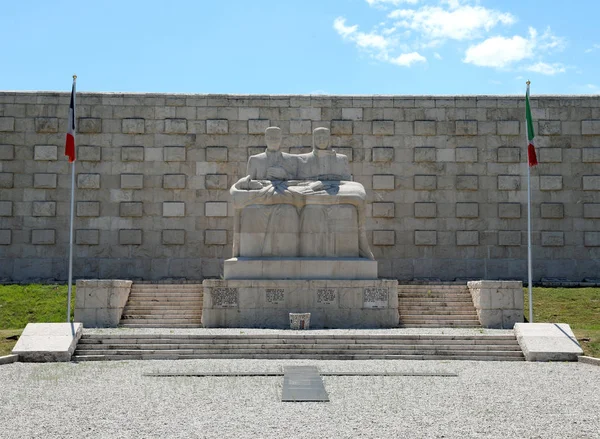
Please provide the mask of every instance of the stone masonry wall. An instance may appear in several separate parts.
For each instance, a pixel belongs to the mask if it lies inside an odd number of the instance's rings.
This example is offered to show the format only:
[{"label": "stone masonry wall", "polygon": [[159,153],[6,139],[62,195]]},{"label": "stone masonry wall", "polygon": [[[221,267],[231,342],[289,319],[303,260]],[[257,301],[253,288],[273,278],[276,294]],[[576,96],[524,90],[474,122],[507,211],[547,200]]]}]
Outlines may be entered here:
[{"label": "stone masonry wall", "polygon": [[[223,260],[231,255],[233,221],[228,188],[244,174],[248,156],[264,151],[264,129],[272,124],[284,130],[284,150],[297,154],[310,151],[312,128],[329,126],[335,150],[350,157],[354,178],[365,186],[368,196],[368,236],[379,265],[380,276],[400,279],[429,278],[452,280],[457,278],[526,279],[526,148],[523,98],[491,96],[452,97],[380,96],[254,96],[78,93],[77,179],[74,276],[78,278],[162,279],[220,277]],[[28,92],[0,92],[0,280],[67,279],[69,229],[70,167],[63,153],[69,98],[68,93]],[[560,277],[577,281],[600,276],[600,97],[547,96],[532,99],[540,165],[532,170],[534,281],[546,277]]]}]

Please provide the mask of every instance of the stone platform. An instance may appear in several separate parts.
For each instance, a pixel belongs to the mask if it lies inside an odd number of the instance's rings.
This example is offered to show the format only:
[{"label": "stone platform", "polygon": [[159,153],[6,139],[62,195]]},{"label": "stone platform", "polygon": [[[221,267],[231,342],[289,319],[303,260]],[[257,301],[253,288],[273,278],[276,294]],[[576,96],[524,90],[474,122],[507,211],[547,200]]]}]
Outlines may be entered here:
[{"label": "stone platform", "polygon": [[289,328],[289,312],[311,312],[311,328],[389,328],[398,326],[398,309],[397,280],[230,280],[211,280],[203,280],[204,296],[202,323],[205,328],[223,327],[254,328]]},{"label": "stone platform", "polygon": [[270,279],[335,280],[354,280],[377,279],[377,261],[364,258],[337,258],[333,259],[319,258],[252,258],[238,257],[225,260],[224,265],[224,279],[229,280],[248,279],[253,280]]}]

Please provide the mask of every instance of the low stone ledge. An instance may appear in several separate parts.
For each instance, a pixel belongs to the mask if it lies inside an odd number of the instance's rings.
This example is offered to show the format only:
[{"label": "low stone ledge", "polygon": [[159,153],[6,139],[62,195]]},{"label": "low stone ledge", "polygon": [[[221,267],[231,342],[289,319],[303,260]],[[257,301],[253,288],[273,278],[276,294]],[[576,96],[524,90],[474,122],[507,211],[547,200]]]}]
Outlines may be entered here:
[{"label": "low stone ledge", "polygon": [[477,281],[471,281],[467,283],[481,325],[486,328],[499,329],[512,329],[516,323],[523,322],[524,299],[522,285],[522,281],[503,281],[479,280]]},{"label": "low stone ledge", "polygon": [[540,362],[553,361],[577,361],[583,352],[569,325],[561,323],[516,323],[514,329],[517,340],[524,354],[527,361],[536,361]]},{"label": "low stone ledge", "polygon": [[128,299],[131,288],[133,282],[129,280],[78,280],[76,284],[76,293],[75,320],[83,323],[84,327],[96,327],[100,328],[113,327],[117,327],[121,318],[123,310]]},{"label": "low stone ledge", "polygon": [[82,335],[83,327],[82,323],[29,323],[25,328],[13,350],[12,353],[18,356],[20,362],[69,362],[77,344]]},{"label": "low stone ledge", "polygon": [[591,357],[587,356],[579,356],[578,359],[579,362],[593,365],[598,366],[600,366],[600,358]]},{"label": "low stone ledge", "polygon": [[0,357],[0,365],[10,364],[18,361],[19,357],[19,355],[13,354],[9,354],[11,355],[1,356]]}]

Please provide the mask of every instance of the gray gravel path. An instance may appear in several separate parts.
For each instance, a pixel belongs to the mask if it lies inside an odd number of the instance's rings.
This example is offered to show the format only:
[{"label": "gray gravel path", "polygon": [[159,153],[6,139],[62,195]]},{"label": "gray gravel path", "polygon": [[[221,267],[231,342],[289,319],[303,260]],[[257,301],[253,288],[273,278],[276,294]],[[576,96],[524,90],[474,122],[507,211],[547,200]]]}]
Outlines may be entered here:
[{"label": "gray gravel path", "polygon": [[[539,363],[432,361],[336,361],[189,360],[185,361],[146,361],[45,364],[16,363],[0,367],[0,438],[168,438],[285,438],[290,437],[333,438],[431,437],[438,438],[500,437],[539,438],[600,438],[600,367],[578,363]],[[332,401],[328,403],[280,403],[283,377],[143,377],[144,372],[167,372],[281,371],[284,365],[314,365],[324,372],[373,371],[458,373],[458,377],[324,377],[324,383]]]}]

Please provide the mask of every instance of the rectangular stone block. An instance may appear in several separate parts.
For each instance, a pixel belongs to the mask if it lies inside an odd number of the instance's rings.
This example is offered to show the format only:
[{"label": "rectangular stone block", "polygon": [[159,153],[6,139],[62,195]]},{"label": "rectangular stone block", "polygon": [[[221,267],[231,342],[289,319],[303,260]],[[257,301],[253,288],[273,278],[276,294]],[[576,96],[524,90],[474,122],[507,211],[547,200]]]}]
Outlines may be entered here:
[{"label": "rectangular stone block", "polygon": [[395,133],[396,135],[405,136],[410,136],[414,135],[414,123],[410,121],[396,121],[395,124]]},{"label": "rectangular stone block", "polygon": [[[583,119],[581,129],[582,127],[582,135],[600,135],[600,120],[584,120]],[[1,128],[0,131],[2,131]]]},{"label": "rectangular stone block", "polygon": [[372,180],[372,186],[373,190],[395,190],[395,175],[373,175]]},{"label": "rectangular stone block", "polygon": [[564,205],[561,203],[541,203],[540,207],[541,217],[547,219],[560,219],[564,217]]},{"label": "rectangular stone block", "polygon": [[15,124],[15,120],[14,117],[10,117],[4,116],[0,118],[0,132],[10,132],[14,131]]},{"label": "rectangular stone block", "polygon": [[353,122],[348,120],[331,120],[331,135],[351,135],[353,132]]},{"label": "rectangular stone block", "polygon": [[414,175],[414,190],[436,190],[437,186],[437,175]]},{"label": "rectangular stone block", "polygon": [[222,119],[210,119],[206,121],[206,130],[207,134],[212,134],[219,135],[228,134],[229,130],[229,125],[228,120]]},{"label": "rectangular stone block", "polygon": [[431,230],[416,230],[414,233],[414,245],[419,246],[433,246],[437,245],[437,231]]},{"label": "rectangular stone block", "polygon": [[388,147],[373,147],[372,150],[372,162],[390,162],[394,160],[394,148]]},{"label": "rectangular stone block", "polygon": [[479,185],[478,176],[476,175],[456,175],[456,190],[474,191],[478,190]]},{"label": "rectangular stone block", "polygon": [[456,218],[479,218],[479,204],[475,202],[460,202],[456,204]]},{"label": "rectangular stone block", "polygon": [[228,189],[227,178],[227,174],[207,174],[205,177],[205,189]]},{"label": "rectangular stone block", "polygon": [[564,232],[560,231],[541,231],[541,242],[542,246],[564,246]]},{"label": "rectangular stone block", "polygon": [[521,203],[498,203],[498,214],[499,218],[510,219],[516,219],[521,218]]},{"label": "rectangular stone block", "polygon": [[56,145],[34,145],[34,160],[39,161],[56,161],[58,156],[58,150]]},{"label": "rectangular stone block", "polygon": [[436,162],[436,147],[416,147],[414,150],[414,162],[418,163],[421,162]]},{"label": "rectangular stone block", "polygon": [[264,134],[266,129],[270,126],[270,120],[268,119],[256,119],[252,120],[248,120],[248,133],[251,134],[257,135]]},{"label": "rectangular stone block", "polygon": [[419,136],[436,136],[436,122],[433,120],[414,120],[414,135]]},{"label": "rectangular stone block", "polygon": [[120,202],[120,217],[143,217],[143,202]]},{"label": "rectangular stone block", "polygon": [[290,123],[290,134],[311,134],[312,130],[312,121],[308,120],[291,120]]},{"label": "rectangular stone block", "polygon": [[0,217],[8,217],[13,216],[13,205],[12,201],[0,201]]},{"label": "rectangular stone block", "polygon": [[205,237],[204,241],[205,245],[227,245],[227,230],[212,230],[208,229],[210,230],[205,230]]},{"label": "rectangular stone block", "polygon": [[478,122],[475,120],[456,120],[455,123],[455,131],[456,135],[473,136],[478,134]]},{"label": "rectangular stone block", "polygon": [[122,120],[121,128],[121,132],[125,134],[143,134],[145,131],[145,120],[141,118],[127,118]]},{"label": "rectangular stone block", "polygon": [[142,245],[142,229],[119,229],[119,245]]},{"label": "rectangular stone block", "polygon": [[10,145],[4,144],[0,146],[0,160],[14,160],[14,155],[15,157],[14,150],[14,145]]},{"label": "rectangular stone block", "polygon": [[70,361],[77,344],[82,335],[83,329],[82,323],[28,323],[13,350],[13,354],[18,355],[20,362],[66,362]]},{"label": "rectangular stone block", "polygon": [[600,203],[585,203],[584,206],[584,218],[591,218],[595,219],[600,218]]},{"label": "rectangular stone block", "polygon": [[436,202],[415,202],[414,205],[414,214],[415,218],[435,218],[437,215]]},{"label": "rectangular stone block", "polygon": [[77,187],[80,189],[100,189],[100,174],[86,174],[82,173],[77,175]]},{"label": "rectangular stone block", "polygon": [[32,204],[32,217],[52,217],[56,216],[56,201],[34,201]]},{"label": "rectangular stone block", "polygon": [[164,132],[167,134],[186,134],[188,129],[187,124],[187,120],[183,118],[174,118],[170,119],[165,119],[165,127]]},{"label": "rectangular stone block", "polygon": [[353,161],[353,148],[351,147],[335,147],[335,151],[339,154],[345,155],[348,159],[350,163],[351,162]]},{"label": "rectangular stone block", "polygon": [[562,163],[562,148],[557,148],[545,147],[543,148],[536,148],[536,155],[540,163]]},{"label": "rectangular stone block", "polygon": [[476,147],[457,147],[455,152],[456,162],[478,162],[478,151]]},{"label": "rectangular stone block", "polygon": [[181,229],[174,229],[170,230],[162,230],[162,245],[185,245],[185,238],[186,234],[185,230]]},{"label": "rectangular stone block", "polygon": [[374,230],[373,233],[373,246],[395,246],[395,231],[391,230]]},{"label": "rectangular stone block", "polygon": [[101,161],[101,154],[102,148],[97,146],[78,146],[77,149],[77,155],[76,159],[79,161],[90,161],[94,162]]},{"label": "rectangular stone block", "polygon": [[77,129],[77,133],[88,134],[98,134],[102,132],[102,119],[98,118],[84,117],[82,118],[78,118]]},{"label": "rectangular stone block", "polygon": [[589,176],[583,176],[582,183],[583,181],[583,190],[586,191],[600,191],[600,175],[593,175]]},{"label": "rectangular stone block", "polygon": [[497,131],[498,135],[515,136],[520,134],[520,122],[515,120],[502,120],[497,122]]},{"label": "rectangular stone block", "polygon": [[563,177],[559,175],[540,175],[540,190],[545,191],[551,191],[562,190],[563,182]]},{"label": "rectangular stone block", "polygon": [[136,162],[140,162],[144,161],[144,146],[125,146],[121,148],[121,160],[124,162],[129,162],[133,161]]},{"label": "rectangular stone block", "polygon": [[184,189],[186,186],[186,174],[167,174],[163,176],[163,189]]},{"label": "rectangular stone block", "polygon": [[498,231],[498,245],[503,246],[521,246],[521,231]]},{"label": "rectangular stone block", "polygon": [[395,204],[392,202],[374,202],[372,205],[372,216],[376,218],[394,218],[395,214]]},{"label": "rectangular stone block", "polygon": [[512,147],[499,147],[497,151],[497,163],[520,163],[520,148]]},{"label": "rectangular stone block", "polygon": [[349,120],[358,121],[363,120],[363,109],[361,108],[342,108],[342,119]]},{"label": "rectangular stone block", "polygon": [[14,185],[14,175],[13,173],[5,172],[0,172],[0,189],[8,189],[13,187]]},{"label": "rectangular stone block", "polygon": [[[58,133],[58,118],[54,117],[35,117],[35,129],[36,133]],[[81,132],[80,130],[77,131]]]},{"label": "rectangular stone block", "polygon": [[10,245],[12,241],[12,231],[9,229],[0,229],[0,245]]},{"label": "rectangular stone block", "polygon": [[76,215],[79,217],[96,217],[100,216],[100,202],[96,201],[77,201],[76,206]]},{"label": "rectangular stone block", "polygon": [[538,134],[548,136],[561,135],[561,120],[538,120]]},{"label": "rectangular stone block", "polygon": [[394,135],[394,120],[374,120],[372,123],[373,136],[374,135],[390,136]]},{"label": "rectangular stone block", "polygon": [[186,162],[186,148],[183,146],[165,146],[163,151],[164,157],[165,162]]},{"label": "rectangular stone block", "polygon": [[228,147],[206,147],[206,162],[226,162],[228,158]]},{"label": "rectangular stone block", "polygon": [[589,231],[584,233],[584,245],[587,247],[600,247],[600,232],[596,231]]},{"label": "rectangular stone block", "polygon": [[75,233],[75,241],[77,245],[99,245],[99,229],[78,229]]},{"label": "rectangular stone block", "polygon": [[227,206],[227,202],[205,202],[205,216],[210,217],[226,217],[228,212]]},{"label": "rectangular stone block", "polygon": [[32,232],[32,244],[37,245],[51,245],[55,244],[55,229],[33,229]]},{"label": "rectangular stone block", "polygon": [[185,202],[163,202],[163,214],[162,212],[163,217],[185,217]]},{"label": "rectangular stone block", "polygon": [[144,185],[144,174],[120,174],[120,189],[143,189]]},{"label": "rectangular stone block", "polygon": [[497,178],[497,189],[500,191],[516,191],[520,189],[520,176],[516,175],[499,175]]},{"label": "rectangular stone block", "polygon": [[585,147],[587,148],[582,148],[582,162],[585,163],[600,163],[600,147]]},{"label": "rectangular stone block", "polygon": [[456,231],[456,246],[479,246],[479,231]]}]

